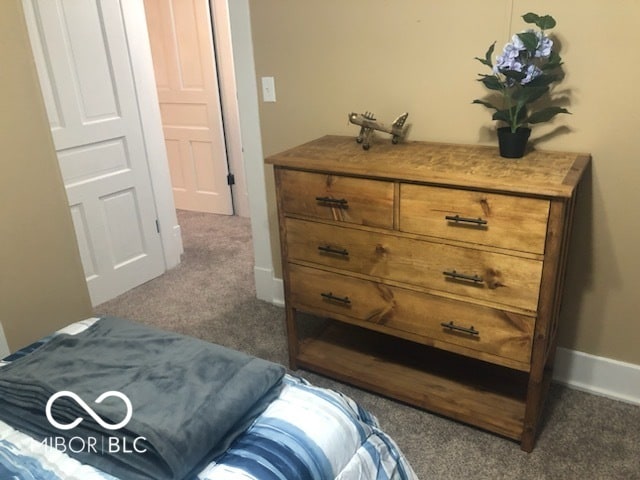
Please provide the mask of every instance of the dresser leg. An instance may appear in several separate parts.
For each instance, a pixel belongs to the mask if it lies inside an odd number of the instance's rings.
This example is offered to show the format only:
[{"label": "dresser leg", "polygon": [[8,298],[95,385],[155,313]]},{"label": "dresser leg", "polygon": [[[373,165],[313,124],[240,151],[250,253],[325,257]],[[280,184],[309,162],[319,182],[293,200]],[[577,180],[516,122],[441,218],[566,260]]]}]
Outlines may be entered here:
[{"label": "dresser leg", "polygon": [[534,364],[529,381],[527,396],[527,401],[524,426],[521,443],[521,449],[527,452],[531,452],[534,448],[540,423],[541,421],[545,402],[552,378],[552,365],[553,355],[551,355],[545,367],[541,368]]},{"label": "dresser leg", "polygon": [[297,361],[299,345],[298,335],[296,319],[296,310],[288,305],[285,309],[286,322],[289,357],[289,368],[294,371],[298,369],[298,363]]}]

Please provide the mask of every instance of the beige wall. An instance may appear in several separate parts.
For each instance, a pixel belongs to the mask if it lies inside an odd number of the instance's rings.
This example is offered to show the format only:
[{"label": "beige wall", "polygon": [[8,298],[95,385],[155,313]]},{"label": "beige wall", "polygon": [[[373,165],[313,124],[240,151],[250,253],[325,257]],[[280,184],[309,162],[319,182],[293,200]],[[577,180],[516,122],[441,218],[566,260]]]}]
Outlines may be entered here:
[{"label": "beige wall", "polygon": [[0,146],[2,146],[0,184],[0,321],[3,325],[10,349],[14,350],[68,323],[90,316],[92,311],[64,189],[57,162],[31,52],[20,0],[3,0],[0,4],[0,94],[3,98],[0,113]]},{"label": "beige wall", "polygon": [[[640,137],[640,89],[635,86],[640,70],[635,51],[640,42],[640,1],[619,0],[614,3],[597,0],[570,0],[562,2],[547,0],[447,0],[335,0],[313,1],[287,0],[250,0],[257,77],[271,74],[276,80],[277,103],[260,103],[263,148],[265,156],[325,134],[357,134],[357,127],[347,124],[347,112],[371,110],[385,123],[404,111],[410,112],[410,139],[454,142],[495,144],[494,127],[489,111],[470,102],[486,93],[476,79],[478,73],[487,73],[473,57],[482,55],[495,39],[500,50],[511,34],[526,28],[519,16],[529,11],[553,15],[558,22],[555,32],[565,64],[566,79],[555,88],[574,115],[558,117],[553,123],[534,127],[532,138],[538,148],[591,152],[594,164],[583,193],[574,231],[560,339],[561,346],[640,365],[640,322],[637,317],[640,305],[640,215],[636,210],[640,202]],[[272,237],[277,245],[272,173],[267,166],[268,187]],[[274,249],[274,263],[279,263],[279,252]]]}]

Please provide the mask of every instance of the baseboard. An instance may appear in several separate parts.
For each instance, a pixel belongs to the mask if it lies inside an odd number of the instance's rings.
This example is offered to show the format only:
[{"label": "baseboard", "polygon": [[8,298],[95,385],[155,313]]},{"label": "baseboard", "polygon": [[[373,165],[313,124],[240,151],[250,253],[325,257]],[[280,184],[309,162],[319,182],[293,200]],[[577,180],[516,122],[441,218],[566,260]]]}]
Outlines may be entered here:
[{"label": "baseboard", "polygon": [[582,352],[561,348],[557,348],[553,380],[575,389],[629,403],[640,405],[640,366]]},{"label": "baseboard", "polygon": [[257,298],[271,303],[278,306],[284,307],[284,289],[282,279],[275,278],[273,274],[273,270],[265,268],[254,266],[254,274]]},{"label": "baseboard", "polygon": [[285,306],[284,295],[284,287],[283,280],[278,278],[273,278],[273,303],[278,306],[283,307]]}]

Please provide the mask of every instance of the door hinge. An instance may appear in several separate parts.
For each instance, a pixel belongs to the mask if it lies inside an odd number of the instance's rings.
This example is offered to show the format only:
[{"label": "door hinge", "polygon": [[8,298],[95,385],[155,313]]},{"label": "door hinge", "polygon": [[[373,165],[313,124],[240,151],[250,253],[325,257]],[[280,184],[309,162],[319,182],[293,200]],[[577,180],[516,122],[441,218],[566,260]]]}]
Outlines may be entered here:
[{"label": "door hinge", "polygon": [[229,173],[227,176],[227,183],[229,186],[234,185],[235,185],[235,178],[234,174]]},{"label": "door hinge", "polygon": [[159,220],[157,219],[155,220],[155,224],[157,232],[158,233],[160,233],[160,229]]}]

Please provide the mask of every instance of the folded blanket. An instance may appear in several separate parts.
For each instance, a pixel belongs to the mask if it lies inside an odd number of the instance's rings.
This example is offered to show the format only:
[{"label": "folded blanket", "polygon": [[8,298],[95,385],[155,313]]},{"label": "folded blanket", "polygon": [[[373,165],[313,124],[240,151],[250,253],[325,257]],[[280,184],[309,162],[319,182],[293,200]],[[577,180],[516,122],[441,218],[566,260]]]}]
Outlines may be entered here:
[{"label": "folded blanket", "polygon": [[280,392],[284,367],[193,338],[158,330],[132,322],[113,318],[104,318],[78,335],[58,335],[40,349],[0,369],[0,419],[49,445],[57,446],[83,462],[125,479],[187,479],[224,451],[237,435],[241,434]]}]

